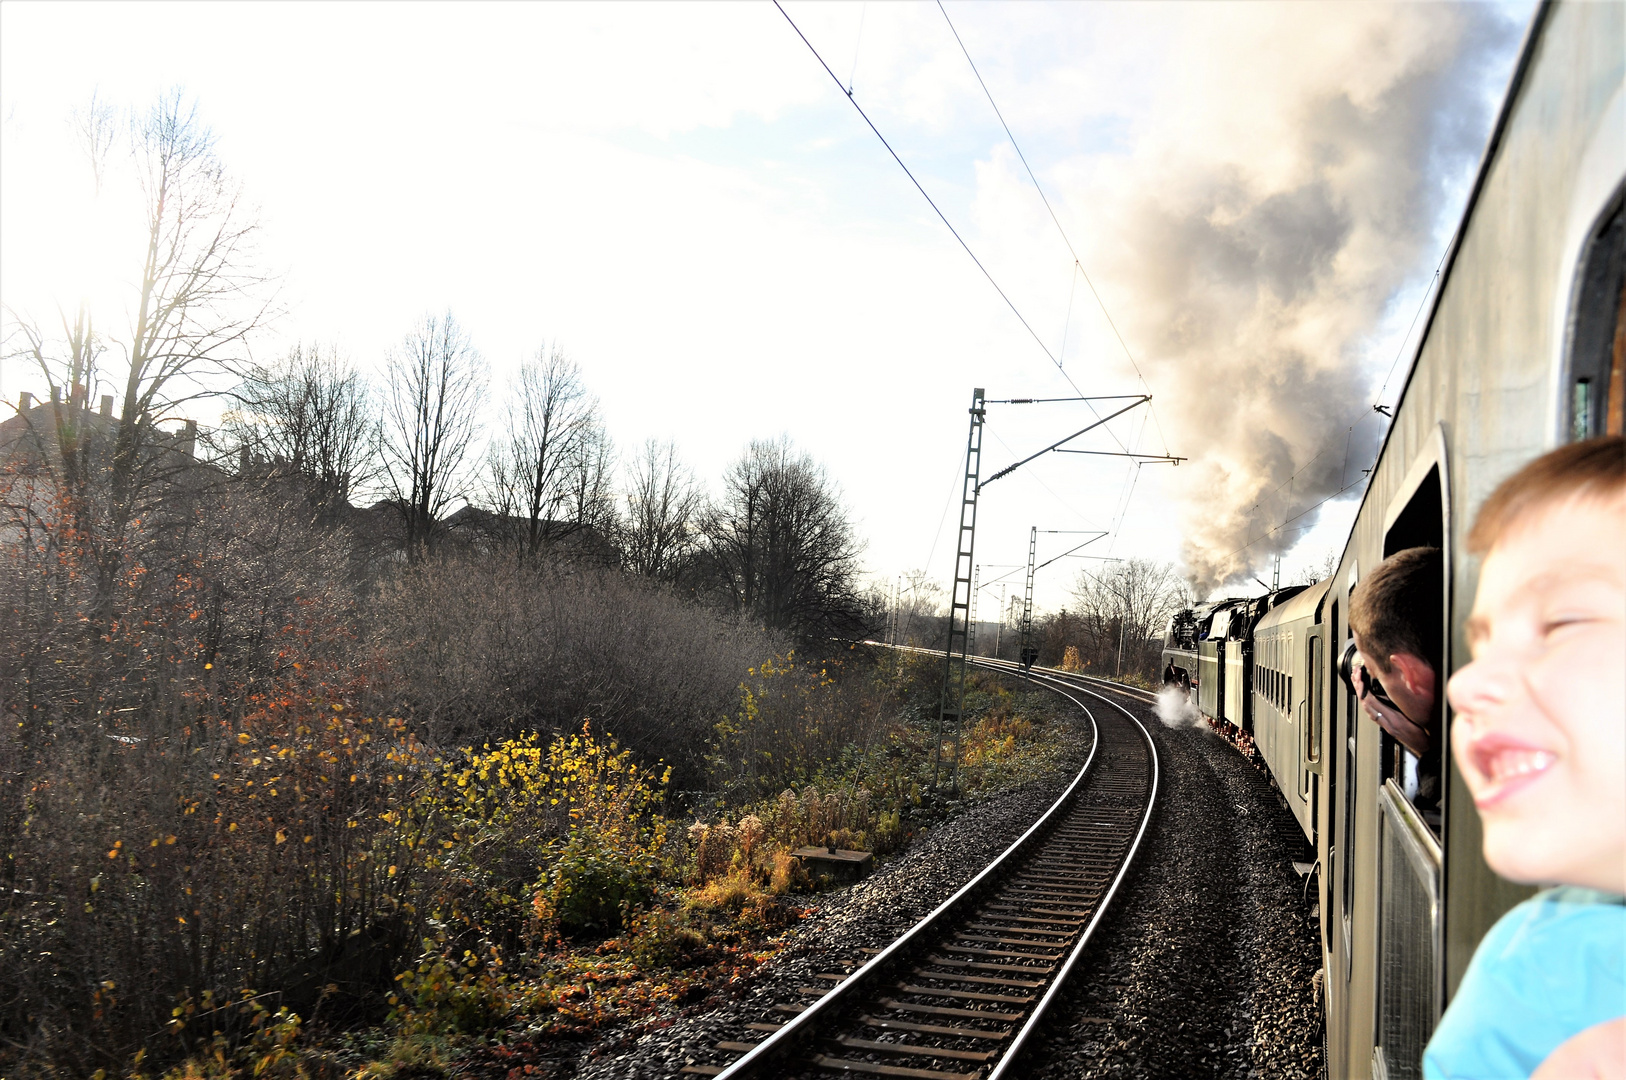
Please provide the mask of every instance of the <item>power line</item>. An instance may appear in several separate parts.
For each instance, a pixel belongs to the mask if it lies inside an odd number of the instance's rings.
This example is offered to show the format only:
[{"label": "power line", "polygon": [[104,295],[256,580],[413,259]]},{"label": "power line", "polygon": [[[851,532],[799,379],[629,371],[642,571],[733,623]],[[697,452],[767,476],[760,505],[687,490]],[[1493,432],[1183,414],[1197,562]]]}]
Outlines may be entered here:
[{"label": "power line", "polygon": [[[1087,524],[1094,525],[1093,520],[1057,493],[1045,483],[1036,472],[1030,471],[1024,474],[1026,478],[1030,479],[1044,489],[1056,501],[1083,520]],[[1018,453],[1008,445],[998,434],[990,428],[987,432],[997,442],[1014,456]]]},{"label": "power line", "polygon": [[1305,516],[1367,480],[1367,476],[1363,474],[1361,480],[1353,481],[1299,513],[1287,518],[1273,526],[1264,533],[1225,556],[1228,559],[1244,551],[1255,544],[1272,536],[1284,526]]},{"label": "power line", "polygon": [[1382,403],[1384,394],[1398,364],[1405,352],[1405,347],[1429,298],[1438,284],[1444,261],[1451,251],[1456,239],[1456,232],[1445,247],[1433,276],[1420,301],[1417,309],[1382,385],[1373,406],[1374,411],[1380,411],[1379,407]]},{"label": "power line", "polygon": [[[852,105],[945,225],[1046,355],[1054,364],[1057,360],[1037,333],[935,202],[846,88],[777,0],[773,0],[777,8]],[[1062,374],[1078,393],[1083,393],[1063,369]]]},{"label": "power line", "polygon": [[[937,0],[939,9],[1011,143],[1041,198],[1048,213],[1072,256],[1074,268],[1084,279],[1114,335],[1142,385],[1150,392],[1150,388],[1133,355],[1090,278],[1043,189],[989,90],[968,50],[953,24],[941,0]],[[1166,455],[1168,450],[1160,425],[1156,420],[1154,407],[1153,414]],[[1069,319],[1071,306],[1071,296],[1069,302]]]},{"label": "power line", "polygon": [[[1028,332],[1075,392],[1083,397],[1083,391],[1065,370],[1043,340],[952,224],[908,167],[858,103],[851,91],[842,85],[840,80],[785,10],[779,0],[773,0],[776,7],[845,96],[913,184]],[[1129,449],[1109,427],[1106,432],[1124,449]],[[1085,402],[1098,419],[1100,415],[1091,402]]]}]

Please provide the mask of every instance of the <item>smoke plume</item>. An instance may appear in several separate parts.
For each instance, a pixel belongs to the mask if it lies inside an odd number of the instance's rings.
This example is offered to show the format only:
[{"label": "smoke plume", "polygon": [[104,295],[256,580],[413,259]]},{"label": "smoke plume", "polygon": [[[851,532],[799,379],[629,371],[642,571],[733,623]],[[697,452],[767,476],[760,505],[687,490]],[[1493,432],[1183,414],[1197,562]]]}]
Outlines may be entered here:
[{"label": "smoke plume", "polygon": [[[1271,528],[1362,479],[1387,421],[1372,412],[1373,396],[1409,319],[1421,284],[1442,246],[1441,221],[1458,213],[1463,184],[1483,144],[1517,31],[1490,5],[1292,5],[1194,10],[1171,70],[1182,75],[1155,104],[1125,167],[1098,172],[1089,219],[1108,223],[1116,254],[1100,248],[1104,273],[1120,293],[1172,452],[1193,457],[1174,474],[1185,507],[1183,560],[1198,596],[1240,578],[1293,544],[1314,513],[1273,532]],[[1407,281],[1405,312],[1388,310]],[[1404,373],[1400,368],[1387,395],[1391,403]]]}]

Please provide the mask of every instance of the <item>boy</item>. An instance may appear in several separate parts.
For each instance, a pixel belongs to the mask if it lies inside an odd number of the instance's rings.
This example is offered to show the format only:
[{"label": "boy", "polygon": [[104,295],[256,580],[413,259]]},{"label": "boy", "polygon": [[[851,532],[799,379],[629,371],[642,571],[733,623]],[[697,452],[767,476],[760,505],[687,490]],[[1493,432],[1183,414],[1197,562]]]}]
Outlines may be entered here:
[{"label": "boy", "polygon": [[1423,1057],[1429,1080],[1626,1077],[1626,818],[1626,442],[1611,436],[1563,447],[1538,459],[1504,482],[1483,505],[1467,543],[1471,552],[1485,554],[1467,635],[1474,659],[1450,680],[1447,692],[1454,711],[1451,751],[1480,811],[1485,859],[1494,871],[1513,881],[1556,886],[1510,910],[1485,936]]}]

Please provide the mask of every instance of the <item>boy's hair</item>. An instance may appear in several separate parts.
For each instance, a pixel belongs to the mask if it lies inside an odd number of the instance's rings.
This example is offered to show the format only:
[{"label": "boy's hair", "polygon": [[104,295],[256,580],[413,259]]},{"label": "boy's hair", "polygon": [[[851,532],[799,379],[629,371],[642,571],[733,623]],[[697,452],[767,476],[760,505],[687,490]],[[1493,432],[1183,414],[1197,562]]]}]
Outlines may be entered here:
[{"label": "boy's hair", "polygon": [[1566,445],[1533,460],[1502,482],[1481,506],[1467,540],[1468,552],[1481,555],[1489,551],[1512,524],[1536,509],[1569,499],[1618,497],[1626,488],[1626,440],[1616,434]]},{"label": "boy's hair", "polygon": [[1388,670],[1391,654],[1410,653],[1437,668],[1441,651],[1443,587],[1443,562],[1440,548],[1414,547],[1393,554],[1359,582],[1350,599],[1349,626],[1362,639],[1362,652]]}]

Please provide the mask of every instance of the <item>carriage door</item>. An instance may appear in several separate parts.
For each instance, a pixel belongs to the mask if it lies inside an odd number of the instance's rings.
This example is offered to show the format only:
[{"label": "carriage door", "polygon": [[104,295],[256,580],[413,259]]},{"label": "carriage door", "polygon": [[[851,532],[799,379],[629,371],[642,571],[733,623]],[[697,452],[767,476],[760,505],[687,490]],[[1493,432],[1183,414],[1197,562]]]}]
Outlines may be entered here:
[{"label": "carriage door", "polygon": [[1298,707],[1301,711],[1299,733],[1300,741],[1302,795],[1306,802],[1312,827],[1311,844],[1316,845],[1320,833],[1319,800],[1322,771],[1322,746],[1324,717],[1325,651],[1319,627],[1311,629],[1306,641],[1305,687]]}]

